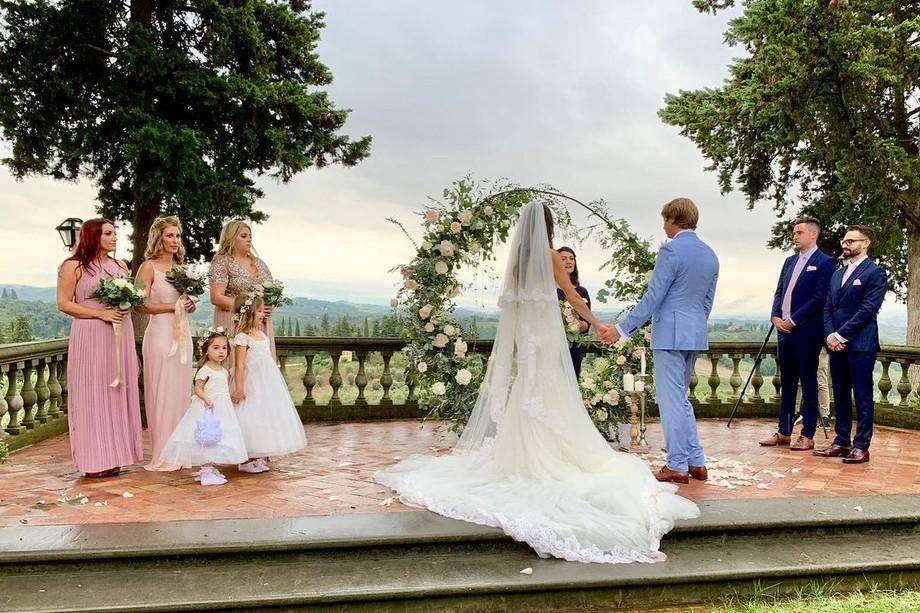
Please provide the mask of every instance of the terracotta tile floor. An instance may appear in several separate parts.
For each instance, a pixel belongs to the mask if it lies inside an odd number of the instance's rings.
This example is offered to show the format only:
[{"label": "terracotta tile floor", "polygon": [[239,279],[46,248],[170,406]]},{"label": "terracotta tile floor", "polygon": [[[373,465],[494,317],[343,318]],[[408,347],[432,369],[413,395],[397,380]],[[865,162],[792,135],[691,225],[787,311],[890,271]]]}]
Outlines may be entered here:
[{"label": "terracotta tile floor", "polygon": [[[307,425],[308,448],[298,454],[276,460],[272,472],[257,475],[243,474],[228,468],[229,484],[216,487],[203,487],[194,482],[188,470],[175,473],[149,473],[139,466],[131,467],[118,478],[95,480],[81,479],[71,464],[67,436],[62,436],[14,453],[0,469],[0,526],[243,518],[255,518],[405,511],[409,508],[390,499],[392,494],[371,480],[375,471],[411,454],[445,449],[435,423],[399,421],[390,422]],[[838,460],[826,460],[804,454],[758,447],[755,442],[773,432],[770,421],[741,421],[728,430],[724,421],[700,421],[700,432],[715,478],[707,483],[694,482],[681,488],[681,493],[695,500],[745,498],[920,493],[920,433],[877,427],[873,443],[871,463],[846,467]],[[656,468],[660,463],[661,429],[655,422],[648,429],[650,449],[645,458]],[[825,441],[819,429],[817,444],[823,446]]]}]

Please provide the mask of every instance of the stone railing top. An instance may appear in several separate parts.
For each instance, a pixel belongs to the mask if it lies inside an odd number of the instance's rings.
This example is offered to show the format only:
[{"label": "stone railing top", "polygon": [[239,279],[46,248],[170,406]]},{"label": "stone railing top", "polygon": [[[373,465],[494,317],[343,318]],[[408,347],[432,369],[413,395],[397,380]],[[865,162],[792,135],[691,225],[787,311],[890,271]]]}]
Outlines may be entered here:
[{"label": "stone railing top", "polygon": [[29,342],[0,345],[0,364],[4,364],[21,361],[21,360],[46,357],[68,351],[68,338],[55,339]]}]

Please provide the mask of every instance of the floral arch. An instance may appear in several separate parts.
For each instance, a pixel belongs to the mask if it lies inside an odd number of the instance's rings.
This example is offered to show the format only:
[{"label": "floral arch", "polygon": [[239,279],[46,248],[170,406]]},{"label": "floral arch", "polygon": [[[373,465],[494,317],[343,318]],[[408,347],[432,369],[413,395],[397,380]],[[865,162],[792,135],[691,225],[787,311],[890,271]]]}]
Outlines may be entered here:
[{"label": "floral arch", "polygon": [[[594,240],[611,256],[599,267],[611,275],[596,296],[601,303],[611,299],[633,305],[645,290],[655,257],[650,241],[637,237],[625,220],[612,218],[603,199],[585,203],[548,186],[522,187],[503,182],[476,182],[468,177],[455,182],[419,213],[423,229],[419,244],[398,220],[389,220],[400,227],[417,250],[411,262],[397,267],[404,280],[391,305],[397,310],[407,344],[404,350],[418,403],[433,417],[450,420],[456,430],[463,427],[474,404],[484,372],[479,361],[471,357],[466,327],[454,314],[455,300],[464,288],[457,277],[460,269],[475,269],[495,259],[495,247],[505,242],[523,206],[535,199],[551,207],[559,233],[579,241]],[[625,402],[620,400],[622,376],[627,371],[637,372],[641,352],[645,349],[647,336],[640,335],[606,351],[581,376],[582,395],[595,423],[605,435],[616,414],[622,415]],[[586,210],[590,224],[579,228],[573,224],[569,206]]]}]

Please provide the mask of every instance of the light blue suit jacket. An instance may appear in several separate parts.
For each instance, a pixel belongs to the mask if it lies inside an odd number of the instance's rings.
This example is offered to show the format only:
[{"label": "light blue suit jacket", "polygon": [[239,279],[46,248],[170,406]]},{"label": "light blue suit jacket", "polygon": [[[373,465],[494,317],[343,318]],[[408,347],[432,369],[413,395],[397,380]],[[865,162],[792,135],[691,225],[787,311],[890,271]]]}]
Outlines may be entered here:
[{"label": "light blue suit jacket", "polygon": [[630,336],[652,319],[652,348],[656,350],[672,350],[695,351],[708,349],[708,319],[712,309],[719,271],[719,263],[714,251],[692,231],[682,231],[659,251],[651,280],[644,296],[636,306],[618,325],[625,336]]}]

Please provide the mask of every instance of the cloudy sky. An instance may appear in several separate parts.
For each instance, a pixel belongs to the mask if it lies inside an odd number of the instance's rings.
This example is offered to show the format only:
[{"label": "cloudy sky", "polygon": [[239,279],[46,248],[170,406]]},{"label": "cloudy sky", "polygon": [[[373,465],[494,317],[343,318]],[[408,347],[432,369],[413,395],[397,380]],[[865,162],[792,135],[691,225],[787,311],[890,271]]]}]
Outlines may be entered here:
[{"label": "cloudy sky", "polygon": [[[666,92],[720,85],[731,57],[741,52],[721,44],[728,15],[713,16],[696,13],[688,0],[535,2],[531,1],[318,0],[315,7],[326,12],[327,26],[318,52],[336,76],[330,92],[338,105],[353,109],[346,131],[355,137],[370,134],[374,139],[371,157],[354,169],[332,168],[302,174],[286,185],[263,180],[266,196],[259,206],[272,217],[253,234],[258,249],[273,271],[297,295],[323,299],[381,303],[393,294],[397,278],[387,270],[411,257],[411,245],[385,218],[393,216],[418,230],[416,212],[453,180],[467,174],[483,179],[504,177],[521,184],[548,183],[582,200],[605,198],[616,215],[628,218],[641,234],[661,238],[658,210],[664,202],[682,194],[693,198],[701,208],[700,233],[718,252],[723,267],[715,310],[720,314],[767,312],[783,254],[764,247],[774,218],[768,204],[749,212],[740,194],[722,195],[695,146],[656,117]],[[52,228],[66,216],[93,217],[94,191],[90,183],[56,183],[43,179],[14,180],[0,169],[0,197],[5,218],[0,230],[0,282],[52,286],[55,266],[65,254]],[[578,248],[583,284],[593,293],[605,278],[595,270],[602,255],[588,244]],[[494,301],[488,290],[467,298],[491,307]],[[894,315],[905,308],[889,300],[885,310]]]}]

